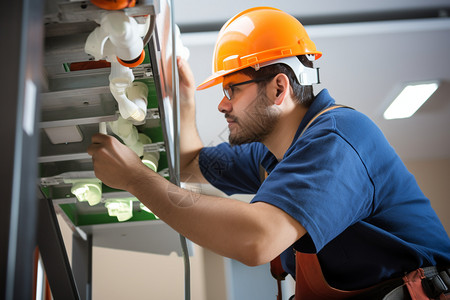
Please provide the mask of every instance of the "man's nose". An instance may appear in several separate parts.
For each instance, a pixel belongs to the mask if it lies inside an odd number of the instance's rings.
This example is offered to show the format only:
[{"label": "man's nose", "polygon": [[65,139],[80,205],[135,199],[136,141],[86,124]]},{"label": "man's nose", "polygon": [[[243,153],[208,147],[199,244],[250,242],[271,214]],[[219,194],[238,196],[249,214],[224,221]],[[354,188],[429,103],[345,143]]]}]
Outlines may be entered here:
[{"label": "man's nose", "polygon": [[232,105],[230,100],[229,100],[225,95],[221,101],[218,106],[218,110],[223,113],[228,113],[232,111]]}]

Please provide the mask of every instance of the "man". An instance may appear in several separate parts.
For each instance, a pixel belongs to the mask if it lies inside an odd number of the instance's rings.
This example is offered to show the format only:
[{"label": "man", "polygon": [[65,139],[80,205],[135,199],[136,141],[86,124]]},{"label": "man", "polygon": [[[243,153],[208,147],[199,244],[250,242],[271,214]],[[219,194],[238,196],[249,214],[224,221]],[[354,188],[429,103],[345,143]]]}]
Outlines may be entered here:
[{"label": "man", "polygon": [[[174,186],[144,166],[135,154],[116,140],[104,135],[94,135],[88,152],[93,159],[96,176],[108,186],[129,191],[173,228],[194,242],[215,252],[253,266],[269,262],[281,254],[282,267],[295,278],[296,273],[294,248],[297,253],[316,253],[322,273],[331,287],[345,291],[364,289],[393,278],[399,278],[422,267],[450,265],[450,240],[425,196],[377,127],[365,116],[350,108],[334,106],[334,101],[325,89],[314,97],[311,85],[318,82],[318,74],[311,62],[321,56],[299,22],[280,10],[264,7],[246,10],[228,21],[219,34],[214,54],[214,74],[200,85],[199,89],[222,83],[225,95],[218,107],[228,122],[230,144],[226,143],[210,148],[204,148],[196,130],[193,76],[186,62],[179,59],[181,106],[181,167],[184,178],[207,181],[228,194],[241,193],[256,194],[251,204],[230,199],[194,194]],[[261,169],[270,174],[261,185]],[[424,290],[417,285],[407,284],[408,288]],[[416,282],[412,275],[404,280]],[[320,296],[305,296],[311,299],[321,299]]]}]

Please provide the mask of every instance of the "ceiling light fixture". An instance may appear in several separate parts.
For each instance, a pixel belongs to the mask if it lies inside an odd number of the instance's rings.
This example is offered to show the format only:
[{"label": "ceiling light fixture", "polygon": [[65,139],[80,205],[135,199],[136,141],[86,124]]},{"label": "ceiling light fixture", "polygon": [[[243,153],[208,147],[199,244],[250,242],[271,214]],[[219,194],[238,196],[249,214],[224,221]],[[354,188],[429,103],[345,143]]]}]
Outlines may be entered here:
[{"label": "ceiling light fixture", "polygon": [[395,99],[386,110],[383,115],[385,119],[393,119],[408,118],[412,116],[428,99],[437,89],[439,84],[436,80],[432,82],[427,82],[408,84]]}]

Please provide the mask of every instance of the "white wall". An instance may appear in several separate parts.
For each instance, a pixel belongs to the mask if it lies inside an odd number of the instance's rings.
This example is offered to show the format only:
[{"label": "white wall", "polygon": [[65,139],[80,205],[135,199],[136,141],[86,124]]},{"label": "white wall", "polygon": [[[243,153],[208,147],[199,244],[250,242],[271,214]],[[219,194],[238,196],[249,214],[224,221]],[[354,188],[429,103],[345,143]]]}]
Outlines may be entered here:
[{"label": "white wall", "polygon": [[[168,256],[138,252],[104,248],[93,247],[92,294],[93,300],[126,300],[161,300],[184,299],[184,272],[183,259],[174,253]],[[191,299],[205,300],[210,299],[206,297],[204,250],[200,247],[194,244],[194,255],[190,257],[191,275]],[[70,261],[72,256],[72,233],[64,220],[58,215],[59,222]]]},{"label": "white wall", "polygon": [[435,160],[409,161],[405,162],[406,166],[415,177],[420,187],[424,193],[430,200],[432,206],[446,229],[448,236],[450,232],[450,159],[437,159]]}]

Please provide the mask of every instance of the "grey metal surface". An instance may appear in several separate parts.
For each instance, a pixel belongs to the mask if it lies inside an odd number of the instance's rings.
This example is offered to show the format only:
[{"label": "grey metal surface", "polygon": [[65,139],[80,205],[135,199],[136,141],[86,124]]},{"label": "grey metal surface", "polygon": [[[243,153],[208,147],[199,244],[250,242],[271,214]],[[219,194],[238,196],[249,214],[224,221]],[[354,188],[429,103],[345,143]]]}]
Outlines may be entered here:
[{"label": "grey metal surface", "polygon": [[[109,90],[109,68],[77,71],[70,70],[73,62],[88,62],[94,59],[84,52],[85,41],[104,11],[87,2],[47,0],[47,8],[45,16],[46,28],[42,102],[40,129],[40,137],[41,151],[39,159],[41,184],[57,209],[63,214],[65,220],[74,233],[75,248],[75,263],[80,268],[74,268],[82,299],[90,299],[90,276],[92,261],[91,246],[103,247],[167,255],[175,251],[180,256],[188,251],[187,246],[192,251],[192,245],[183,240],[183,250],[180,244],[179,235],[162,221],[155,220],[112,223],[85,225],[77,225],[77,215],[91,218],[108,213],[103,203],[109,199],[133,197],[126,191],[103,191],[101,203],[91,206],[85,202],[79,202],[71,192],[72,186],[69,179],[85,178],[94,179],[92,160],[86,152],[90,144],[92,135],[99,132],[99,123],[118,120],[118,107]],[[135,79],[145,79],[155,84],[158,108],[149,109],[145,122],[139,125],[140,130],[151,132],[154,127],[162,127],[163,142],[158,141],[144,146],[144,151],[165,151],[169,167],[159,172],[163,177],[179,178],[178,171],[173,169],[179,160],[173,156],[177,149],[172,140],[179,135],[179,125],[172,126],[173,114],[179,115],[178,109],[172,110],[172,79],[168,77],[173,71],[167,58],[173,51],[170,38],[172,25],[163,25],[168,21],[170,8],[167,1],[163,1],[163,13],[158,16],[160,22],[159,31],[161,39],[153,37],[150,42],[149,50],[151,63],[142,65],[133,69]],[[136,8],[124,9],[129,14],[154,15],[161,12],[160,1],[142,0]],[[132,204],[138,220],[143,217],[140,202],[136,200]],[[75,211],[75,217],[64,214],[63,208]],[[64,139],[69,132],[75,132],[78,137]],[[59,131],[57,140],[50,134],[55,134],[55,130]],[[138,24],[143,22],[143,18],[137,17]],[[175,57],[171,57],[171,63],[175,63]],[[92,224],[88,221],[80,224]]]},{"label": "grey metal surface", "polygon": [[[178,233],[172,229],[162,221],[142,221],[140,222],[133,222],[118,224],[104,224],[92,226],[80,226],[79,228],[88,234],[92,234],[93,238],[93,246],[110,248],[157,254],[164,255],[168,255],[173,252],[180,256],[182,255],[182,250],[180,245]],[[192,253],[192,244],[190,244],[190,253]]]},{"label": "grey metal surface", "polygon": [[[55,214],[54,205],[76,203],[80,206],[80,212],[91,213],[106,209],[101,206],[91,207],[84,203],[79,203],[70,193],[70,185],[63,182],[50,189],[51,200],[36,191],[36,177],[50,177],[69,172],[92,172],[92,162],[85,152],[91,135],[98,131],[98,122],[117,120],[117,107],[108,89],[108,71],[98,70],[67,72],[67,63],[92,60],[84,52],[83,48],[86,37],[97,25],[93,20],[101,13],[88,2],[58,1],[12,1],[1,16],[2,40],[8,41],[8,46],[0,49],[8,75],[2,78],[3,103],[9,111],[2,117],[1,135],[3,139],[1,176],[4,195],[0,221],[0,263],[0,299],[28,299],[32,297],[33,252],[38,241],[54,299],[79,299]],[[117,223],[113,225],[95,226],[85,229],[98,234],[97,245],[125,249],[130,250],[162,253],[179,252],[178,235],[162,222],[145,221],[134,224]],[[68,125],[79,126],[83,138],[82,142],[56,145],[50,142],[43,129]],[[142,0],[139,7],[126,10],[130,13],[154,14],[159,12],[159,1]],[[151,65],[143,65],[134,69],[135,78],[153,78]],[[152,109],[144,126],[151,127],[159,121],[159,109]],[[131,233],[134,239],[114,241],[116,232],[121,232],[121,238]],[[132,196],[125,192],[108,193],[108,197]],[[69,223],[70,228],[84,237],[88,236],[80,229]],[[39,204],[40,208],[38,238],[36,234]],[[156,144],[147,146],[162,150],[164,145]],[[41,158],[38,162],[38,145],[41,145]],[[90,266],[80,272],[88,276]],[[86,286],[85,293],[89,294],[90,287]],[[147,243],[137,243],[147,239]],[[46,7],[44,19],[44,2]],[[89,277],[85,280],[89,285]]]},{"label": "grey metal surface", "polygon": [[0,37],[3,42],[0,48],[0,53],[4,60],[2,64],[3,70],[1,78],[3,114],[0,123],[0,134],[2,141],[0,177],[1,181],[0,186],[2,193],[2,207],[0,214],[0,298],[9,300],[16,299],[32,299],[33,254],[36,244],[36,222],[37,218],[36,187],[36,176],[37,168],[36,161],[38,149],[38,139],[35,128],[38,120],[39,99],[38,95],[41,84],[40,70],[43,44],[42,40],[43,28],[42,23],[43,3],[39,1],[18,0],[8,4],[8,8],[1,11],[0,22]]},{"label": "grey metal surface", "polygon": [[72,268],[76,284],[79,292],[80,300],[92,300],[92,267],[93,263],[92,258],[92,235],[88,235],[83,237],[76,232],[74,232],[72,236]]},{"label": "grey metal surface", "polygon": [[80,299],[78,291],[69,262],[63,239],[61,233],[55,211],[51,199],[42,198],[38,200],[39,206],[39,216],[38,239],[38,243],[47,276],[54,299],[75,300]]},{"label": "grey metal surface", "polygon": [[[86,20],[95,20],[100,19],[105,10],[99,8],[88,1],[58,1],[56,6],[55,1],[47,1],[48,3],[45,17],[45,21],[48,23],[54,22],[65,23],[69,23],[86,22]],[[144,15],[149,14],[154,15],[159,13],[159,0],[144,0],[138,2],[135,7],[123,9],[127,14],[134,15]]]},{"label": "grey metal surface", "polygon": [[[45,131],[41,130],[41,152],[39,160],[41,167],[41,173],[51,176],[58,175],[53,172],[48,172],[46,164],[58,162],[58,171],[63,172],[76,171],[77,165],[84,165],[82,171],[91,166],[85,163],[75,163],[79,161],[85,161],[90,159],[86,151],[90,143],[90,137],[98,131],[98,122],[104,122],[115,121],[119,117],[117,103],[109,91],[109,68],[75,71],[68,71],[70,63],[75,62],[92,60],[92,58],[84,52],[84,44],[90,31],[98,25],[89,21],[82,23],[61,23],[66,29],[57,31],[54,24],[48,24],[45,53],[44,72],[46,81],[45,90],[42,94],[42,104],[40,128],[49,128],[69,126],[77,126],[82,136],[82,141],[77,143],[52,144]],[[153,79],[151,64],[143,64],[133,69],[133,73],[136,79]],[[159,109],[149,109],[147,119],[149,128],[154,119],[159,119]]]},{"label": "grey metal surface", "polygon": [[[72,185],[66,179],[87,178],[94,178],[92,161],[86,151],[91,142],[91,136],[99,131],[99,123],[117,120],[119,115],[117,104],[109,89],[109,79],[110,67],[77,71],[69,71],[73,62],[88,62],[94,59],[84,52],[84,44],[89,34],[98,26],[96,22],[104,11],[97,8],[88,2],[66,1],[57,1],[48,0],[45,17],[46,29],[44,65],[44,79],[40,128],[40,138],[41,150],[39,158],[41,184],[46,190],[55,205],[68,204],[74,205],[77,214],[106,214],[108,212],[102,203],[108,199],[133,197],[127,192],[122,191],[112,192],[103,192],[101,204],[93,206],[78,201],[71,192]],[[164,142],[160,142],[144,145],[144,151],[168,151],[167,144],[172,144],[172,132],[168,136],[172,115],[165,115],[163,106],[171,106],[170,100],[163,104],[162,88],[166,96],[170,85],[165,84],[167,78],[158,74],[163,70],[157,67],[163,60],[170,48],[156,39],[152,39],[149,48],[151,63],[132,68],[135,79],[144,79],[155,83],[159,108],[149,109],[145,122],[138,127],[144,130],[162,126]],[[107,241],[105,233],[111,227],[126,230],[134,230],[134,224],[126,223],[80,226],[77,230],[87,230],[89,234],[94,234],[94,246],[98,233],[105,238],[101,244],[113,247],[119,246],[124,249],[136,247],[134,242],[117,246],[113,241]],[[46,129],[56,128],[64,131],[63,127],[75,127],[81,138],[75,142],[54,143]],[[153,14],[161,12],[159,1],[148,1],[140,1],[138,7],[124,10],[129,14]],[[168,252],[173,247],[180,248],[177,234],[165,236],[161,233],[158,253]],[[153,221],[147,221],[144,227],[151,226],[152,230],[167,232],[166,225],[153,226]],[[160,172],[161,176],[168,176],[173,164],[169,164],[169,168]],[[134,201],[132,210],[140,210],[138,201]],[[167,28],[159,27],[160,34],[167,34]],[[145,251],[154,252],[153,248],[144,247]],[[165,65],[165,74],[169,73],[169,67]],[[172,153],[166,153],[170,161]],[[162,18],[167,17],[167,10]],[[138,18],[138,23],[144,22]],[[164,8],[168,9],[165,2]],[[64,219],[71,222],[69,218]]]}]

